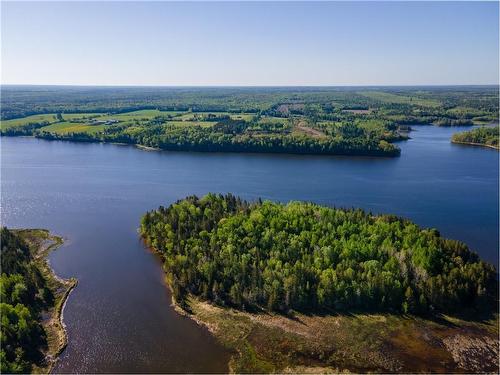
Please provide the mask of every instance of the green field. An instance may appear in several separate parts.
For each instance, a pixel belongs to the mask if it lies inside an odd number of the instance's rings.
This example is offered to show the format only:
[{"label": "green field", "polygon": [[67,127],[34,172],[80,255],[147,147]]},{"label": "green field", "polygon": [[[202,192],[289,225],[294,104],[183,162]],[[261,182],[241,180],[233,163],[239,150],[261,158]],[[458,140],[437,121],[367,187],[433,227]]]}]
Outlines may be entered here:
[{"label": "green field", "polygon": [[207,128],[212,126],[215,125],[215,122],[207,121],[189,121],[185,120],[187,121],[169,121],[164,124],[168,125],[172,125],[182,127],[187,127],[191,126],[200,127],[207,127]]},{"label": "green field", "polygon": [[166,117],[170,116],[175,117],[183,112],[168,111],[152,110],[137,110],[139,111],[134,111],[117,114],[106,114],[99,116],[99,120],[109,120],[111,119],[123,121],[138,120],[148,120],[152,119],[156,117]]},{"label": "green field", "polygon": [[84,123],[68,122],[60,122],[49,125],[40,129],[43,131],[48,132],[52,132],[61,134],[68,133],[97,133],[105,128],[106,125],[91,125]]},{"label": "green field", "polygon": [[75,121],[82,120],[82,121],[94,118],[100,116],[102,116],[102,113],[63,113],[62,116],[63,120],[68,121]]},{"label": "green field", "polygon": [[[210,112],[192,112],[149,110],[134,111],[116,114],[90,113],[72,113],[62,114],[63,121],[59,121],[55,114],[34,115],[22,118],[2,121],[1,128],[3,130],[25,127],[30,124],[38,124],[49,123],[45,126],[39,127],[39,131],[57,134],[81,133],[96,134],[102,131],[107,127],[114,125],[127,126],[126,134],[135,134],[139,132],[140,126],[144,125],[155,119],[161,118],[162,123],[179,127],[203,127],[207,128],[216,124],[216,121],[206,121],[202,120],[208,115],[229,116],[233,119],[238,120],[251,120],[255,114],[231,114],[227,112],[220,113]],[[111,121],[107,124],[102,122],[106,121]],[[268,122],[263,119],[262,122]],[[279,120],[283,122],[284,118]]]},{"label": "green field", "polygon": [[242,113],[238,114],[230,113],[226,113],[233,119],[238,120],[251,121],[255,116],[255,114],[248,114]]},{"label": "green field", "polygon": [[177,112],[178,116],[176,119],[184,121],[190,121],[202,118],[209,115],[224,116],[228,116],[235,120],[241,120],[250,121],[256,114],[240,113],[218,112]]},{"label": "green field", "polygon": [[[207,116],[229,116],[231,119],[249,121],[253,119],[255,114],[240,113],[236,114],[227,112],[215,112],[163,111],[155,109],[151,110],[139,110],[115,114],[99,113],[62,113],[63,121],[59,121],[56,114],[51,114],[35,115],[17,119],[5,120],[1,122],[1,129],[4,130],[15,128],[21,128],[30,124],[38,124],[49,123],[45,126],[39,127],[39,131],[57,134],[80,133],[96,134],[108,127],[114,125],[119,125],[134,128],[126,130],[128,134],[133,134],[138,132],[138,125],[144,125],[153,120],[160,118],[163,124],[181,127],[203,127],[207,128],[213,126],[218,121],[205,121]],[[259,123],[284,123],[288,120],[282,118],[264,117],[260,119]],[[106,125],[106,121],[111,122]]]},{"label": "green field", "polygon": [[15,127],[22,126],[32,123],[38,123],[47,122],[51,123],[57,121],[56,114],[44,114],[40,115],[34,115],[21,118],[14,119],[8,120],[1,120],[1,128],[6,129]]},{"label": "green field", "polygon": [[[34,115],[16,119],[6,120],[1,120],[1,129],[6,129],[25,126],[29,124],[38,124],[48,122],[46,123],[53,124],[59,122],[55,114],[43,114],[41,115]],[[102,114],[94,113],[72,113],[68,114],[62,114],[63,120],[66,121],[83,121],[102,116]]]}]

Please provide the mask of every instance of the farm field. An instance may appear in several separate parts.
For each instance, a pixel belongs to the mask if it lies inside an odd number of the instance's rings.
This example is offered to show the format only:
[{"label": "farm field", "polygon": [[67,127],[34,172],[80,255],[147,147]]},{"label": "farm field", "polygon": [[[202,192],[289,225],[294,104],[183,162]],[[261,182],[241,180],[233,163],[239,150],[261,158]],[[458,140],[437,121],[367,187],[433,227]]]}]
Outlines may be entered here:
[{"label": "farm field", "polygon": [[[174,111],[146,110],[139,110],[115,114],[101,113],[65,113],[61,114],[62,120],[58,119],[55,113],[51,114],[35,115],[14,119],[6,120],[2,120],[0,130],[5,131],[12,129],[20,129],[32,124],[37,124],[40,131],[57,134],[78,133],[97,133],[103,131],[107,126],[114,125],[130,126],[144,124],[159,118],[164,124],[182,127],[196,126],[209,127],[215,124],[217,121],[206,121],[206,116],[226,116],[236,120],[242,120],[247,121],[255,116],[252,114],[231,114],[226,112],[220,113],[202,112],[198,113]],[[260,121],[265,123],[274,121],[271,117],[268,122],[265,118]],[[282,122],[286,119],[281,119]]]},{"label": "farm field", "polygon": [[57,122],[41,128],[39,129],[45,132],[52,132],[57,134],[78,133],[87,133],[92,134],[97,133],[104,130],[105,125],[92,125],[88,123],[74,122],[62,121],[64,122]]},{"label": "farm field", "polygon": [[[43,97],[32,97],[37,106],[24,105],[22,112],[17,106],[16,95],[30,96],[20,89],[3,90],[0,133],[5,136],[26,135],[50,139],[63,139],[79,141],[114,142],[127,143],[168,150],[195,151],[252,152],[389,156],[398,156],[400,152],[394,141],[407,139],[410,127],[425,124],[441,126],[465,126],[494,123],[498,117],[498,93],[492,86],[483,88],[417,89],[368,88],[352,91],[339,88],[192,88],[186,89],[158,88],[154,95],[142,88],[113,89],[114,101],[110,102],[105,90],[85,92],[67,102],[63,89],[52,94],[53,101],[44,101]],[[28,109],[32,112],[26,116],[19,116]],[[32,115],[33,111],[47,111]]]},{"label": "farm field", "polygon": [[11,128],[17,127],[21,127],[27,125],[31,123],[49,123],[57,121],[55,114],[38,114],[40,115],[35,115],[18,118],[7,120],[1,120],[1,129],[4,130]]}]

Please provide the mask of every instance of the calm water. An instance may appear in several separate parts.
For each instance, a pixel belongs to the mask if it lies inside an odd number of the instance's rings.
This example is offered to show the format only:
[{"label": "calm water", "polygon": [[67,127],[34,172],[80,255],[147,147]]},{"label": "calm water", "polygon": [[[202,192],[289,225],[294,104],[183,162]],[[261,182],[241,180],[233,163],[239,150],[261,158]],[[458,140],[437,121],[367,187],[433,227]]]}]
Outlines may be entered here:
[{"label": "calm water", "polygon": [[405,216],[424,226],[436,227],[444,235],[464,241],[489,261],[497,264],[499,242],[498,201],[498,151],[449,144],[451,133],[464,129],[421,127],[411,134],[413,139],[401,144],[402,157],[390,159],[297,156],[147,152],[124,146],[73,143],[22,138],[3,138],[1,142],[2,168],[1,182],[2,224],[14,227],[44,227],[68,239],[64,246],[51,255],[51,262],[57,273],[65,277],[76,276],[80,282],[68,301],[64,315],[69,334],[69,344],[57,368],[56,372],[225,372],[228,355],[209,335],[190,320],[177,315],[170,306],[170,296],[164,285],[160,262],[138,241],[137,230],[140,216],[146,211],[192,194],[202,195],[208,192],[230,192],[252,199],[259,197],[282,201],[309,200],[323,204],[348,207],[357,206],[380,213],[385,212]]}]

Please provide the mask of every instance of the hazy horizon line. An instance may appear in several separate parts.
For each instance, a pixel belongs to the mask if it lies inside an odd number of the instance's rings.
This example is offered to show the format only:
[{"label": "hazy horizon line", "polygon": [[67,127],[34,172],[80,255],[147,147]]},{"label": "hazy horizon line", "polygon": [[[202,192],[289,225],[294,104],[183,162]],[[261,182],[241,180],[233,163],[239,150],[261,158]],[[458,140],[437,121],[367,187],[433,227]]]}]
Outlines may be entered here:
[{"label": "hazy horizon line", "polygon": [[277,84],[261,85],[237,84],[233,85],[214,85],[194,84],[179,85],[157,84],[46,84],[6,83],[0,83],[0,87],[7,86],[44,87],[111,87],[115,88],[120,87],[126,88],[135,87],[139,88],[143,87],[172,88],[322,88],[345,87],[476,87],[495,86],[499,87],[500,83],[468,83],[446,84],[333,84],[317,85],[313,84],[307,85],[300,84],[294,85],[281,85]]}]

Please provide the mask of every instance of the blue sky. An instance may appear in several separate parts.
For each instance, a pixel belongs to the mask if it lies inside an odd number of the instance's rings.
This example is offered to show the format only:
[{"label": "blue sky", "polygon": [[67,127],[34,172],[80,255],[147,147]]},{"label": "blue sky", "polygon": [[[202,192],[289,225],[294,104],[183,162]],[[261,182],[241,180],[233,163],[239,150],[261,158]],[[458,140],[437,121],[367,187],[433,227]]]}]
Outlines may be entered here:
[{"label": "blue sky", "polygon": [[54,2],[46,3],[2,2],[2,76],[2,84],[165,85],[415,85],[438,84],[499,84],[499,7],[497,2],[475,3],[457,2],[368,2],[325,2],[317,3],[285,2],[272,3],[242,2],[233,3],[111,2],[106,3]]}]

